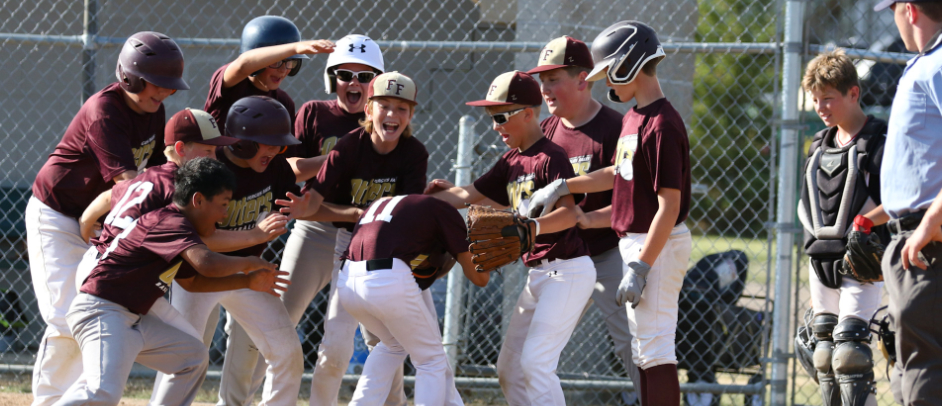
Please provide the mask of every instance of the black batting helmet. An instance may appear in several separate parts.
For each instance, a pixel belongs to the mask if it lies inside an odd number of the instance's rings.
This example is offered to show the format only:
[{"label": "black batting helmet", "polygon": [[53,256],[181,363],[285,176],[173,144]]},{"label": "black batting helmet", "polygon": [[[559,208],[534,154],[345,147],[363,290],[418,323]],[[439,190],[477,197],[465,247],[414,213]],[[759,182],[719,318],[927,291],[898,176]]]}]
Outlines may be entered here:
[{"label": "black batting helmet", "polygon": [[244,159],[250,159],[256,155],[260,144],[285,147],[302,143],[291,134],[291,118],[289,112],[278,100],[265,96],[249,96],[238,100],[231,107],[227,115],[225,131],[226,135],[240,139],[239,143],[229,146],[235,156]]},{"label": "black batting helmet", "polygon": [[145,81],[160,87],[177,90],[188,90],[190,86],[183,80],[184,62],[184,57],[180,48],[169,36],[156,32],[147,31],[136,33],[126,40],[119,55],[116,71],[117,78],[122,88],[131,93],[139,93],[145,88]]},{"label": "black batting helmet", "polygon": [[635,79],[643,66],[653,59],[666,56],[654,30],[647,25],[637,21],[621,21],[610,26],[601,32],[592,43],[591,51],[595,65],[594,69],[589,73],[587,81],[598,81],[607,77],[612,84],[628,84]]},{"label": "black batting helmet", "polygon": [[[297,42],[301,40],[301,35],[299,30],[295,24],[290,20],[286,18],[278,16],[261,16],[253,19],[247,23],[243,30],[240,45],[242,53],[258,48]],[[285,59],[297,59],[299,60],[310,59],[308,56],[301,54],[296,54]],[[301,66],[299,62],[298,66],[291,70],[288,74],[290,76],[296,76]]]}]

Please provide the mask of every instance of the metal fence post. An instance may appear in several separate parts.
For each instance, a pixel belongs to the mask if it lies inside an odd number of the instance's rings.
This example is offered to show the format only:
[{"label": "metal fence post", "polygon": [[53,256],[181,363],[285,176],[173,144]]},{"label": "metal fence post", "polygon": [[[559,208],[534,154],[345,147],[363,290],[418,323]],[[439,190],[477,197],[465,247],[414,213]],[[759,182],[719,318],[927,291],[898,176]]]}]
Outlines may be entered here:
[{"label": "metal fence post", "polygon": [[793,269],[792,258],[792,251],[794,247],[794,222],[796,208],[798,141],[798,102],[801,67],[803,1],[790,0],[786,2],[782,85],[781,138],[778,174],[779,179],[777,208],[777,246],[773,326],[772,369],[771,385],[772,389],[771,404],[785,406],[786,402],[789,356],[789,345],[791,341],[790,315],[791,281]]},{"label": "metal fence post", "polygon": [[96,92],[95,79],[97,44],[96,44],[98,32],[97,16],[98,0],[84,0],[84,7],[83,28],[82,75],[82,103]]},{"label": "metal fence post", "polygon": [[[453,371],[457,368],[458,342],[459,338],[461,314],[463,310],[461,305],[465,278],[460,264],[456,264],[449,273],[447,279],[447,288],[445,308],[444,331],[443,342],[450,365]],[[457,149],[457,157],[455,165],[455,185],[465,185],[471,183],[471,168],[473,157],[474,135],[473,130],[474,118],[465,114],[459,121],[459,137]],[[462,210],[463,215],[466,210]]]}]

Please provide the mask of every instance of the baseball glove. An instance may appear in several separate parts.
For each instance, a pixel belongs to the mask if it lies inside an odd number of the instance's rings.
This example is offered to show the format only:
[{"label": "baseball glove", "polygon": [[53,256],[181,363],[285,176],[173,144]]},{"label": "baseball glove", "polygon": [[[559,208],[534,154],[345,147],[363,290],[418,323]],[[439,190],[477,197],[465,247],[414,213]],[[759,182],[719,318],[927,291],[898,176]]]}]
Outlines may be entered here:
[{"label": "baseball glove", "polygon": [[438,279],[442,277],[449,272],[457,261],[449,252],[444,252],[435,253],[428,255],[423,254],[416,257],[410,264],[415,279],[421,290],[426,290]]},{"label": "baseball glove", "polygon": [[521,218],[508,211],[495,210],[489,206],[470,205],[467,215],[469,248],[476,271],[481,272],[489,272],[497,269],[516,260],[533,249],[535,234],[535,221]]},{"label": "baseball glove", "polygon": [[841,273],[847,275],[851,275],[861,283],[883,281],[881,263],[885,248],[876,234],[871,233],[872,221],[862,216],[857,216],[854,221],[854,228],[848,235],[848,240]]}]

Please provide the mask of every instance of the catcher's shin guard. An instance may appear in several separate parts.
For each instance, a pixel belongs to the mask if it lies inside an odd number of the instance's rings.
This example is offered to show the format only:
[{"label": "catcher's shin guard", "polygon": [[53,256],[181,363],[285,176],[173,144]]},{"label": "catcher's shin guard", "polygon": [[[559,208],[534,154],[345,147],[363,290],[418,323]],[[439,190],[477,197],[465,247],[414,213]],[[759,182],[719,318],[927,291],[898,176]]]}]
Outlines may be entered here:
[{"label": "catcher's shin guard", "polygon": [[875,392],[872,352],[869,346],[870,334],[868,322],[855,318],[849,318],[836,325],[833,334],[836,344],[832,357],[832,364],[840,389],[843,406],[863,406],[870,394]]},{"label": "catcher's shin guard", "polygon": [[832,333],[838,321],[837,315],[825,313],[815,316],[812,325],[812,330],[817,341],[813,356],[813,363],[817,373],[817,378],[821,391],[824,406],[841,406],[840,392],[832,366],[832,353],[834,349],[834,343]]}]

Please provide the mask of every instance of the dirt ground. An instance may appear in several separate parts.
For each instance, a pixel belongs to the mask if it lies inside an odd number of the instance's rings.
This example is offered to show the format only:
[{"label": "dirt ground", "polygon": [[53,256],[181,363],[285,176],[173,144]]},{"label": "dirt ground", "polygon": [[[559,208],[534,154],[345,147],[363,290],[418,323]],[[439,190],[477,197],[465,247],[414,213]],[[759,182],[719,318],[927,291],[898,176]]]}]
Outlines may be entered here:
[{"label": "dirt ground", "polygon": [[[0,406],[29,406],[33,399],[31,394],[27,393],[0,393]],[[118,404],[121,406],[145,406],[147,403],[147,399],[133,399],[125,398]],[[194,406],[212,406],[212,403],[193,403]]]}]

